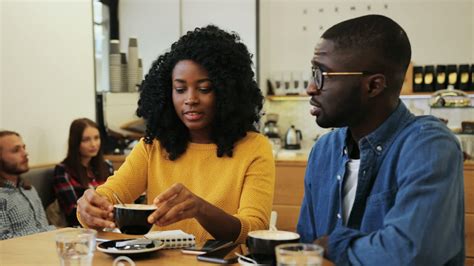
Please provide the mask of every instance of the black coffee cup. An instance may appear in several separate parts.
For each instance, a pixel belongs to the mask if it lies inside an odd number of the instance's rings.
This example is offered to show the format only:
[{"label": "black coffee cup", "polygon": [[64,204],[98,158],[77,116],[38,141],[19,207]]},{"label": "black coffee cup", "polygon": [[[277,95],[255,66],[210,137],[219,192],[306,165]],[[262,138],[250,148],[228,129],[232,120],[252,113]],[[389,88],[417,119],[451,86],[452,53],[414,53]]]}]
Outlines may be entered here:
[{"label": "black coffee cup", "polygon": [[257,256],[269,257],[273,259],[275,258],[275,247],[278,245],[288,243],[298,243],[300,239],[299,234],[292,232],[287,231],[271,230],[260,230],[249,232],[247,237],[246,244],[249,250],[250,254]]},{"label": "black coffee cup", "polygon": [[148,223],[147,219],[150,214],[155,211],[157,207],[155,205],[133,204],[125,204],[125,206],[121,204],[115,204],[114,207],[114,216],[115,222],[120,231],[125,234],[140,235],[146,234],[151,228],[152,224]]}]

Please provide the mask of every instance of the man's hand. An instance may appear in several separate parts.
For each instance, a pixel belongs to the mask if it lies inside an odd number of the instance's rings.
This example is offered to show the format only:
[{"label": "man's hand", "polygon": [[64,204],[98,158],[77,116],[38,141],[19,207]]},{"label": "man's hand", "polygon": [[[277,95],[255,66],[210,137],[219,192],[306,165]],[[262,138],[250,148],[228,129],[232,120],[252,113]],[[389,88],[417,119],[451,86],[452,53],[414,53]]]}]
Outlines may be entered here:
[{"label": "man's hand", "polygon": [[99,229],[106,227],[111,228],[115,228],[115,225],[113,221],[113,206],[106,198],[99,195],[93,189],[89,189],[84,192],[82,197],[78,200],[77,205],[77,210],[80,215],[80,219],[82,223],[86,226],[90,228]]},{"label": "man's hand", "polygon": [[324,257],[326,257],[327,259],[328,253],[328,241],[329,237],[326,235],[315,240],[313,243],[318,245],[324,248]]}]

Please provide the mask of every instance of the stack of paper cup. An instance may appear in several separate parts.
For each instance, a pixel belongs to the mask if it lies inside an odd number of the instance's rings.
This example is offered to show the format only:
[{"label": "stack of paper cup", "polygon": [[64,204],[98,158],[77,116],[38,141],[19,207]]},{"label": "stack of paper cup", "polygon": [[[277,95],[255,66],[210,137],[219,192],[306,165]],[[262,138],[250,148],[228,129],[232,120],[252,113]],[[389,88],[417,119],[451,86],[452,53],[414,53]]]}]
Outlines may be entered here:
[{"label": "stack of paper cup", "polygon": [[121,91],[123,92],[127,92],[128,90],[128,70],[126,54],[125,53],[121,53]]},{"label": "stack of paper cup", "polygon": [[120,92],[122,89],[121,81],[122,71],[121,62],[120,45],[119,40],[111,40],[110,43],[109,67],[110,90],[112,92]]},{"label": "stack of paper cup", "polygon": [[136,91],[138,71],[138,44],[137,38],[129,38],[128,55],[128,91],[130,92],[134,92]]},{"label": "stack of paper cup", "polygon": [[[143,66],[142,59],[140,58],[138,59],[138,63],[137,80],[137,84],[141,84],[141,83],[143,79]],[[135,88],[138,89],[138,88],[139,87]]]}]

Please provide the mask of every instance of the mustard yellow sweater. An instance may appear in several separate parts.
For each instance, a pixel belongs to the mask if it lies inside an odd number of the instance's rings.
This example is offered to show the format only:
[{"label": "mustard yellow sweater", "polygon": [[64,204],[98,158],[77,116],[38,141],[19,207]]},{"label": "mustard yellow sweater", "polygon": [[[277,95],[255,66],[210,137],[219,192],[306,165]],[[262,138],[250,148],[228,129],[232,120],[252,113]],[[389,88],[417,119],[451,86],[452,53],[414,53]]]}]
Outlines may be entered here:
[{"label": "mustard yellow sweater", "polygon": [[[174,184],[180,182],[195,194],[240,220],[241,224],[241,232],[236,242],[244,242],[248,232],[254,230],[266,229],[268,227],[274,192],[275,166],[270,144],[266,137],[250,131],[245,138],[236,143],[232,157],[217,157],[216,152],[217,148],[216,144],[202,144],[190,143],[185,153],[175,161],[166,159],[166,151],[161,149],[159,142],[155,140],[150,146],[141,141],[135,147],[120,168],[102,185],[97,188],[98,193],[107,197],[111,202],[116,203],[112,195],[113,190],[124,201],[131,203],[146,190],[148,203],[151,204],[156,196]],[[212,237],[195,219],[187,219],[165,227],[154,226],[151,230],[168,230],[179,229],[195,235],[197,241],[201,242]]]}]

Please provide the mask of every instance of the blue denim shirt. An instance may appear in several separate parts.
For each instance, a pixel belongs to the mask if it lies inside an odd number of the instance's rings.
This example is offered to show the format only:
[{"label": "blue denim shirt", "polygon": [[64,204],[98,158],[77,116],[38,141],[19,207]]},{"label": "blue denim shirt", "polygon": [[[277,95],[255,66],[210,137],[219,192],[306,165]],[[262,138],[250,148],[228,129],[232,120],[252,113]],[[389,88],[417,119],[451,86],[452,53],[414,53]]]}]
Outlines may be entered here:
[{"label": "blue denim shirt", "polygon": [[324,135],[313,147],[309,157],[305,178],[305,193],[297,229],[303,242],[312,242],[321,236],[328,235],[328,258],[339,265],[463,265],[465,249],[464,244],[464,203],[463,162],[461,148],[456,138],[444,124],[432,116],[413,116],[402,102],[382,125],[359,141],[360,155],[360,166],[355,201],[346,226],[341,219],[343,182],[347,163],[349,159],[346,144],[349,132],[347,128],[341,128]]}]

